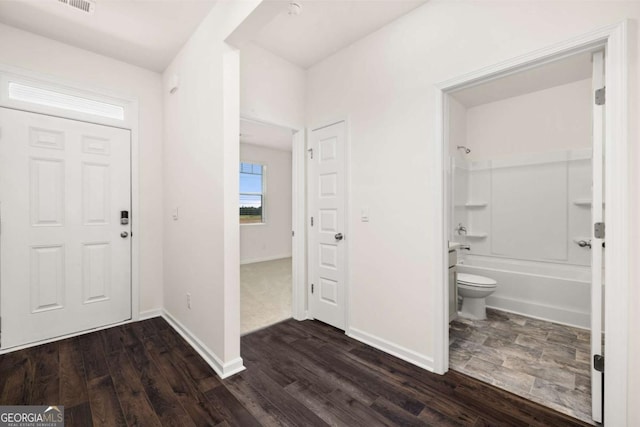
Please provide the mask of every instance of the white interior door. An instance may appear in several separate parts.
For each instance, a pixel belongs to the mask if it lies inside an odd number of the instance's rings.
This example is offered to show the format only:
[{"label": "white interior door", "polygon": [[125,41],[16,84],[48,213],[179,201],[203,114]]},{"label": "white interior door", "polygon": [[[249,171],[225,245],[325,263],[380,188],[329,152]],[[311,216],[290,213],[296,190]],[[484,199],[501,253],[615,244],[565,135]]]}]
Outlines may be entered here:
[{"label": "white interior door", "polygon": [[309,151],[309,190],[308,194],[310,223],[309,230],[309,267],[310,273],[309,306],[311,317],[341,329],[345,329],[346,308],[345,275],[345,226],[346,222],[345,201],[346,196],[345,139],[345,122],[340,122],[311,132]]},{"label": "white interior door", "polygon": [[[594,226],[592,233],[591,247],[592,257],[591,263],[592,275],[591,304],[591,393],[592,401],[592,416],[595,421],[602,422],[603,406],[603,374],[594,368],[594,355],[600,355],[604,356],[602,340],[603,299],[603,247],[604,239],[596,235]],[[592,216],[593,224],[604,222],[603,190],[604,186],[604,121],[605,105],[594,101],[593,112],[593,153]],[[600,51],[593,54],[593,87],[594,91],[604,87],[605,82],[604,75],[604,52]]]},{"label": "white interior door", "polygon": [[131,224],[121,225],[121,211],[130,212],[130,131],[8,109],[0,107],[0,272],[1,348],[7,348],[89,329],[125,320],[131,318]]}]

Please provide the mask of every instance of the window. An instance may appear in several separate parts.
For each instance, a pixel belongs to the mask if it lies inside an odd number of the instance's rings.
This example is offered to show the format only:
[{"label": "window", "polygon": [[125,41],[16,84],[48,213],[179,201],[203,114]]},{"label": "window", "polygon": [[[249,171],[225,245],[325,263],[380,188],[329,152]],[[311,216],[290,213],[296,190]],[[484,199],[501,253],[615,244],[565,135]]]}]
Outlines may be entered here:
[{"label": "window", "polygon": [[260,164],[240,162],[240,224],[257,224],[265,222],[264,213],[264,189],[265,187],[264,174],[266,167]]},{"label": "window", "polygon": [[102,117],[116,120],[123,121],[125,112],[124,107],[104,102],[56,91],[10,81],[8,89],[8,95],[10,99],[20,101],[32,103],[48,107],[58,108]]}]

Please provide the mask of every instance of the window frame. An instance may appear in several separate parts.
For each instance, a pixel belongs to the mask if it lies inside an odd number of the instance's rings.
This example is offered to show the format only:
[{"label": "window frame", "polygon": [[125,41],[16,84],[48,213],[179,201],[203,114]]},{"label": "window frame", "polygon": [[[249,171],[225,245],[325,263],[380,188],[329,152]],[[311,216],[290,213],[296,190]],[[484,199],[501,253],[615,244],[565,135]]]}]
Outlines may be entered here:
[{"label": "window frame", "polygon": [[[244,223],[240,222],[240,226],[263,226],[267,224],[267,211],[266,207],[267,205],[266,201],[267,197],[267,173],[268,167],[267,162],[255,160],[240,160],[239,165],[239,180],[242,173],[241,168],[241,164],[248,164],[257,165],[261,166],[262,170],[262,188],[261,193],[250,193],[240,192],[238,193],[239,197],[243,195],[260,195],[262,203],[261,220],[260,222]],[[239,215],[239,221],[240,219],[240,213]]]}]

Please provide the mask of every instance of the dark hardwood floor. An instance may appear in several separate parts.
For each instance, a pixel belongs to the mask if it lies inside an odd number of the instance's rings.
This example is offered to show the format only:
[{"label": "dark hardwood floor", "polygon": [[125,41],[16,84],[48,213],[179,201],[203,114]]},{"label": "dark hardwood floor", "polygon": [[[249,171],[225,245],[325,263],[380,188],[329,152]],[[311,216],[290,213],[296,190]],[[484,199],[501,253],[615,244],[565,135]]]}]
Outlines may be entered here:
[{"label": "dark hardwood floor", "polygon": [[318,322],[290,320],[242,337],[242,354],[247,370],[226,380],[220,380],[211,369],[162,318],[154,318],[0,356],[0,404],[56,404],[65,405],[66,426],[204,426],[208,425],[231,426],[277,425],[298,426],[340,425],[347,426],[490,426],[579,426],[583,423],[456,372],[450,372],[443,376],[435,375],[346,337],[342,332]]}]

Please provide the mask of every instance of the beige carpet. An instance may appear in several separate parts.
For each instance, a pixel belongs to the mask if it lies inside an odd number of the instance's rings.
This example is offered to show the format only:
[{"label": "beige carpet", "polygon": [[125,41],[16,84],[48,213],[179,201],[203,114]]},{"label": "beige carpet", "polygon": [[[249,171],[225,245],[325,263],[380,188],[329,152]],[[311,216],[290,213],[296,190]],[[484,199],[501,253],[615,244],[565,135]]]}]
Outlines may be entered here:
[{"label": "beige carpet", "polygon": [[277,260],[241,265],[241,334],[245,334],[271,325],[291,317],[292,309],[292,262],[291,257]]}]

